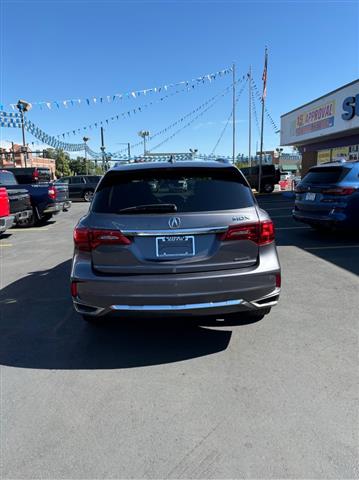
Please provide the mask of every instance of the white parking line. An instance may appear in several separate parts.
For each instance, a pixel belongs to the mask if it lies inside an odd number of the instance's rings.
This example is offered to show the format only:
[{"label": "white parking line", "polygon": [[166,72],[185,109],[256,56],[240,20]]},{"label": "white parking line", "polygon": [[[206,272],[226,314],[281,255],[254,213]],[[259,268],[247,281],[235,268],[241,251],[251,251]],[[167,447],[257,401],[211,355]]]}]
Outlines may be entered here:
[{"label": "white parking line", "polygon": [[10,244],[0,243],[0,247],[12,247],[12,244]]},{"label": "white parking line", "polygon": [[280,210],[292,208],[292,205],[289,205],[285,207],[278,207],[268,208],[264,208],[267,210]]},{"label": "white parking line", "polygon": [[310,250],[335,249],[340,249],[355,248],[359,248],[359,245],[332,245],[334,246],[329,246],[311,247],[306,247],[305,250]]},{"label": "white parking line", "polygon": [[49,229],[45,227],[46,228],[28,228],[24,227],[26,228],[13,228],[12,227],[11,232],[14,231],[20,232],[21,231],[25,232],[31,231],[40,232],[49,230]]}]

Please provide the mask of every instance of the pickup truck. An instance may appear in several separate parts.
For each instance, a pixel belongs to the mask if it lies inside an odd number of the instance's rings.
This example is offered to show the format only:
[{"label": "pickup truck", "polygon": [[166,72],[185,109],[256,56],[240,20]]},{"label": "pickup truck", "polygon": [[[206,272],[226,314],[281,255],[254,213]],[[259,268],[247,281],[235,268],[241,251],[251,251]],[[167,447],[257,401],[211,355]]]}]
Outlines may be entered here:
[{"label": "pickup truck", "polygon": [[23,226],[32,226],[43,221],[49,220],[53,215],[66,210],[70,207],[71,203],[68,198],[68,187],[65,185],[60,185],[56,186],[52,183],[19,184],[13,173],[5,169],[0,170],[0,186],[4,187],[9,191],[23,189],[30,195],[31,209],[31,214],[26,218],[20,219]]},{"label": "pickup truck", "polygon": [[5,188],[0,187],[0,235],[13,225],[14,220],[14,216],[10,214],[10,204],[8,196],[7,191]]},{"label": "pickup truck", "polygon": [[[270,193],[274,191],[275,185],[279,183],[280,179],[280,171],[274,167],[275,165],[262,165],[261,191],[261,193]],[[259,165],[254,166],[241,168],[241,172],[243,173],[251,187],[257,190],[258,193],[259,187]]]}]

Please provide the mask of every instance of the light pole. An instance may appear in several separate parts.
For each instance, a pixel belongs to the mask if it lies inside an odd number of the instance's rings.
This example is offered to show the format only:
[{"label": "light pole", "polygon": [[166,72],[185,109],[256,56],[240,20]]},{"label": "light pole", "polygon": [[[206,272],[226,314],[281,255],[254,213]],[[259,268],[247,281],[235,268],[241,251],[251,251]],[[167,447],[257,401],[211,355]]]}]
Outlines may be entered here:
[{"label": "light pole", "polygon": [[146,156],[146,137],[149,137],[150,133],[150,132],[146,130],[142,130],[138,132],[138,134],[142,139],[143,137],[144,145],[144,156]]},{"label": "light pole", "polygon": [[32,107],[32,104],[23,100],[19,100],[16,106],[20,112],[21,118],[22,133],[23,145],[22,150],[24,154],[25,166],[26,168],[27,166],[27,149],[25,141],[25,121],[24,114],[29,111]]},{"label": "light pole", "polygon": [[85,161],[86,171],[86,175],[88,175],[89,171],[87,157],[87,142],[89,141],[89,137],[85,137],[84,135],[83,139],[85,146]]},{"label": "light pole", "polygon": [[192,160],[197,153],[198,151],[198,149],[194,149],[190,148],[189,150],[191,154],[191,155]]},{"label": "light pole", "polygon": [[121,145],[127,145],[128,155],[128,160],[132,159],[131,158],[131,147],[129,142],[120,142],[116,144]]},{"label": "light pole", "polygon": [[280,168],[280,161],[281,153],[283,152],[283,148],[279,147],[275,149],[277,150],[276,151],[278,156],[277,159],[278,157],[278,164]]}]

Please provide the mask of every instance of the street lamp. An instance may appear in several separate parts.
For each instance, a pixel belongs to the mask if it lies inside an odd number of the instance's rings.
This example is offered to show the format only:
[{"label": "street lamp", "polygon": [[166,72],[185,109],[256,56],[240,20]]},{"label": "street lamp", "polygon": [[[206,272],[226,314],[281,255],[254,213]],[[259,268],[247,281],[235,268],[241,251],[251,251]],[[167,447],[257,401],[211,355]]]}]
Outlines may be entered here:
[{"label": "street lamp", "polygon": [[16,105],[16,106],[20,113],[21,119],[22,133],[23,145],[22,150],[24,154],[25,166],[26,168],[27,166],[27,149],[25,141],[25,131],[24,118],[24,114],[30,110],[31,110],[32,106],[32,104],[23,100],[20,99]]},{"label": "street lamp", "polygon": [[283,148],[279,147],[277,148],[276,149],[278,161],[278,165],[280,165],[280,161],[281,153],[283,152]]},{"label": "street lamp", "polygon": [[88,166],[87,155],[87,142],[88,142],[90,138],[84,136],[83,139],[85,146],[85,160],[86,172],[87,176],[89,172]]},{"label": "street lamp", "polygon": [[193,158],[197,153],[198,151],[198,149],[194,149],[190,148],[189,150],[191,154],[192,160]]},{"label": "street lamp", "polygon": [[138,134],[142,139],[143,137],[144,145],[144,157],[146,154],[146,137],[149,137],[150,133],[150,132],[146,130],[142,130],[138,132]]}]

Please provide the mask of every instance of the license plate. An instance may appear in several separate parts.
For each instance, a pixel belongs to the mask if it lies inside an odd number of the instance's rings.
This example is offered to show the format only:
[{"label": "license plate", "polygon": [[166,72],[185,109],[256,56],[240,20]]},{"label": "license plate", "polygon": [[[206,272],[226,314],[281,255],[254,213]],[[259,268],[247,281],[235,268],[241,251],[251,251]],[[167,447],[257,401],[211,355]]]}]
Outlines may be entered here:
[{"label": "license plate", "polygon": [[194,256],[195,252],[194,236],[166,236],[162,237],[156,237],[156,253],[157,257],[177,257]]},{"label": "license plate", "polygon": [[316,197],[316,194],[314,193],[309,192],[311,193],[306,193],[305,199],[310,201],[314,201]]}]

